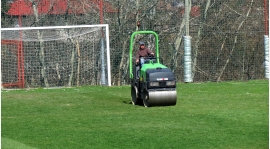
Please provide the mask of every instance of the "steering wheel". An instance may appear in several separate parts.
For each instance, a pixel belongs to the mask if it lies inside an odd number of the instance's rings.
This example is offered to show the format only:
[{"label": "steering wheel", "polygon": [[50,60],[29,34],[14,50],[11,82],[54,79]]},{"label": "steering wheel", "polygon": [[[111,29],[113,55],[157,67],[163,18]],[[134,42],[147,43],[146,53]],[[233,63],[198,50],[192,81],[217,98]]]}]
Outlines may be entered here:
[{"label": "steering wheel", "polygon": [[149,59],[150,60],[155,59],[155,56],[150,54],[150,56],[149,54],[146,58],[145,56],[145,59]]}]

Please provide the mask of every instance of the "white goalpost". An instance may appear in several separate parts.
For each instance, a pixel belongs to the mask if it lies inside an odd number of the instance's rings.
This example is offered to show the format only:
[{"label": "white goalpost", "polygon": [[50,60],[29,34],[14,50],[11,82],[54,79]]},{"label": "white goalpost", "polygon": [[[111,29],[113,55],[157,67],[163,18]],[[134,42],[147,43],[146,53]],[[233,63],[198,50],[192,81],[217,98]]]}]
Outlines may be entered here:
[{"label": "white goalpost", "polygon": [[110,58],[109,35],[109,28],[108,24],[99,24],[95,25],[58,26],[38,27],[1,28],[1,79],[2,87],[17,87],[21,88],[28,87],[32,88],[41,87],[65,87],[87,85],[106,85],[111,86],[111,73]]}]

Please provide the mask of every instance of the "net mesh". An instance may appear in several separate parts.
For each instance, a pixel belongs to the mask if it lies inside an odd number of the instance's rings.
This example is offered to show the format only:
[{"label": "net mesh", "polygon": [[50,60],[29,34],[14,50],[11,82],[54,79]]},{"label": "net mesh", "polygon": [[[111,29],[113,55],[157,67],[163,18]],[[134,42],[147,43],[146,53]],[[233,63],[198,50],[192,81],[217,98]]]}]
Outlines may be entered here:
[{"label": "net mesh", "polygon": [[55,28],[49,27],[47,28],[45,27],[41,29],[29,29],[19,30],[19,28],[16,30],[3,30],[1,33],[1,39],[4,40],[15,40],[19,41],[21,40],[25,42],[29,42],[34,41],[32,42],[45,41],[58,41],[56,40],[62,41],[66,41],[70,39],[83,40],[87,39],[88,40],[87,38],[93,38],[89,40],[94,40],[95,36],[100,38],[101,31],[100,33],[101,28],[99,27],[95,27],[89,28],[85,27],[79,28]]},{"label": "net mesh", "polygon": [[[105,30],[101,27],[90,27],[58,28],[45,28],[33,29],[27,29],[21,30],[17,29],[13,30],[2,30],[1,33],[1,53],[2,59],[1,63],[2,71],[2,86],[7,87],[29,87],[33,88],[38,87],[50,87],[90,85],[97,85],[101,83],[101,77],[103,73],[107,76],[107,66],[106,64],[108,60],[100,55],[106,56],[106,50],[101,50],[102,45],[105,45],[106,40],[102,40],[105,43],[101,43],[101,38],[104,38]],[[102,55],[101,51],[105,52]]]}]

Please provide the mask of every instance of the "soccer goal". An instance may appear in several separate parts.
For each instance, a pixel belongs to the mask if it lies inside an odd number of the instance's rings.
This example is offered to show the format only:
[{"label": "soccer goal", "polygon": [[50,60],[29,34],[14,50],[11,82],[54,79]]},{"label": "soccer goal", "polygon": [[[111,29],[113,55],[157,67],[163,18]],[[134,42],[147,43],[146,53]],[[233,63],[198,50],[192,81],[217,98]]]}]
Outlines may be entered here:
[{"label": "soccer goal", "polygon": [[41,87],[66,87],[86,85],[106,85],[111,86],[110,54],[109,39],[109,29],[108,24],[100,24],[98,25],[88,25],[66,26],[36,27],[5,28],[1,28],[1,79],[2,87],[16,87],[23,88],[28,87],[32,88]]}]

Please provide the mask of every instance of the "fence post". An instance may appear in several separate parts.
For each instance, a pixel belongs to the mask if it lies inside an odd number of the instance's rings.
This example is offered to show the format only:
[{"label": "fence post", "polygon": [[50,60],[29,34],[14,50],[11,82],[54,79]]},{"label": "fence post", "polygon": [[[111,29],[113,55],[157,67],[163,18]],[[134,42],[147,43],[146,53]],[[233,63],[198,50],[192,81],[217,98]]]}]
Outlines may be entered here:
[{"label": "fence post", "polygon": [[185,35],[187,36],[184,36],[184,82],[188,83],[189,82],[193,82],[192,67],[191,49],[191,36],[189,36],[189,17],[191,5],[190,0],[185,0],[185,32],[186,30]]},{"label": "fence post", "polygon": [[264,41],[265,55],[264,68],[265,66],[265,78],[268,78],[269,80],[269,36],[268,35],[264,35]]}]

